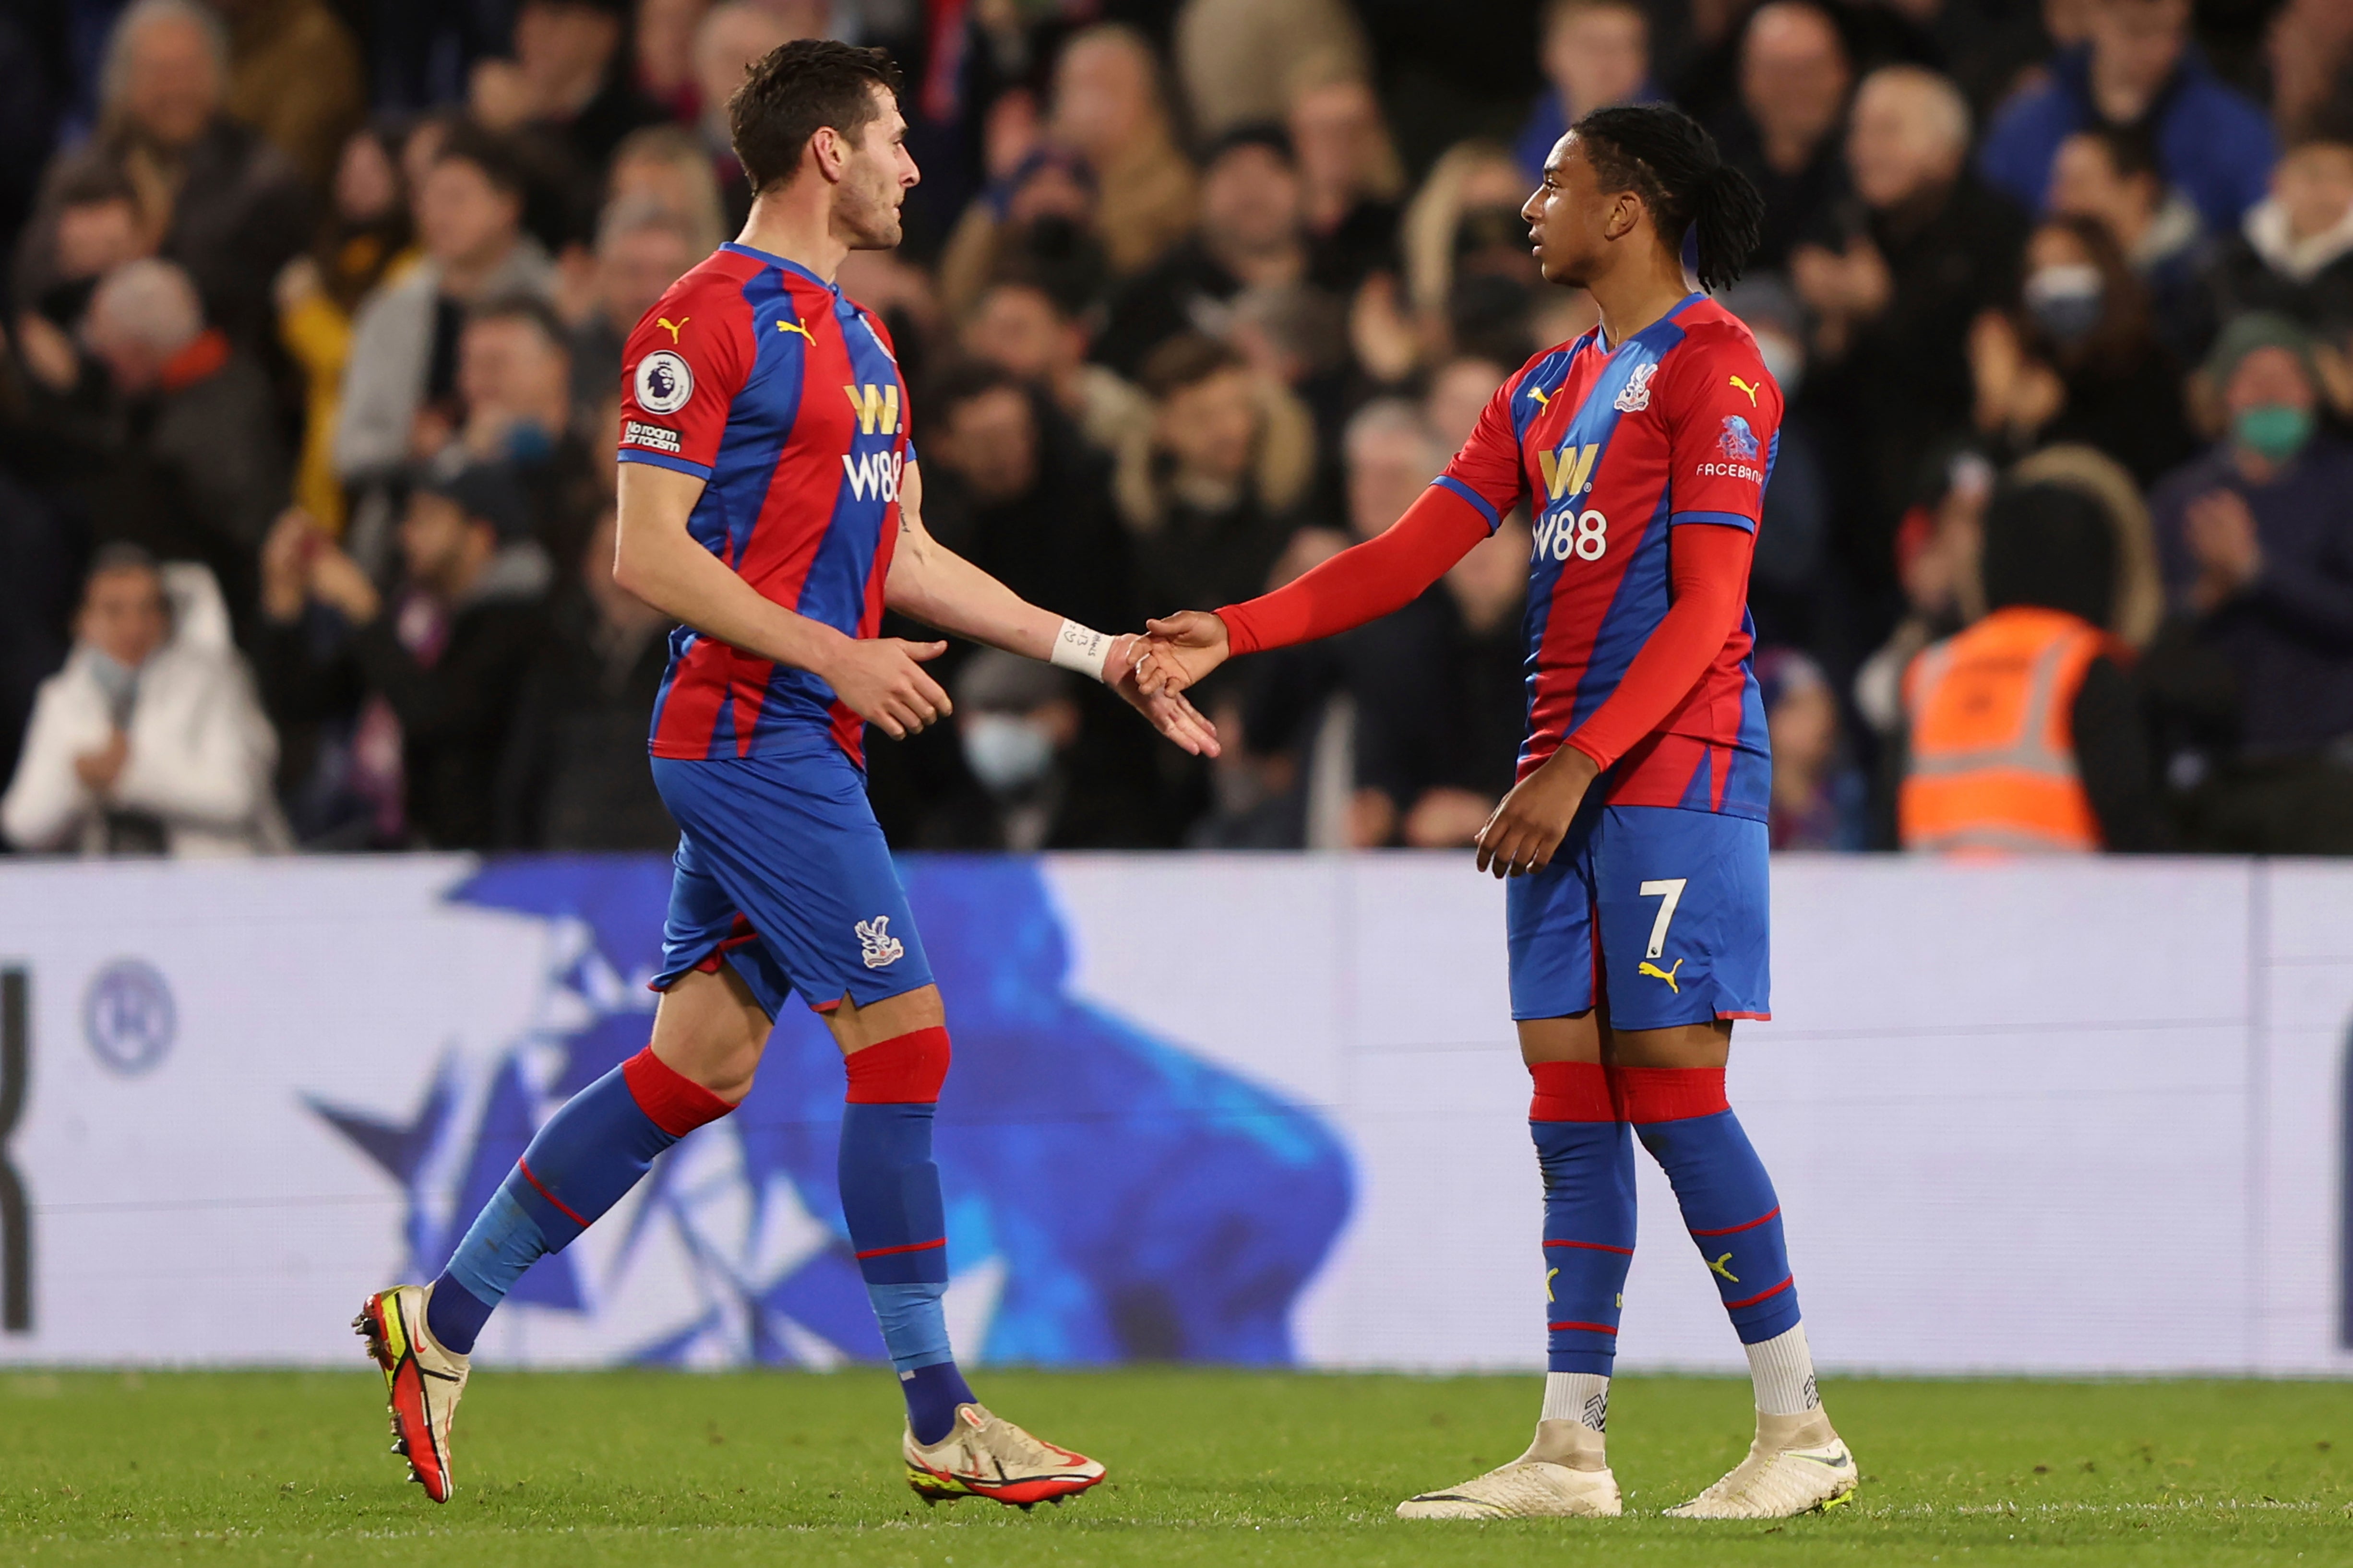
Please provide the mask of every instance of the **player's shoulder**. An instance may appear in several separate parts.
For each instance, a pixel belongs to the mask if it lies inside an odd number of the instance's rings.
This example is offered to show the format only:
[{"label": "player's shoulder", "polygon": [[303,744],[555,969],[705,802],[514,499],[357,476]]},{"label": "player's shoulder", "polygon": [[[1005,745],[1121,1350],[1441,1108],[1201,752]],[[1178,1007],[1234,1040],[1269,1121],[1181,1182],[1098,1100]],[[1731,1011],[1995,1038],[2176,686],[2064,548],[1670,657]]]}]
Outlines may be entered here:
[{"label": "player's shoulder", "polygon": [[1701,296],[1685,308],[1675,322],[1683,333],[1677,356],[1707,364],[1728,362],[1762,366],[1762,358],[1752,331],[1742,320],[1711,297]]},{"label": "player's shoulder", "polygon": [[687,353],[691,346],[710,346],[723,332],[741,332],[751,317],[743,286],[760,269],[757,261],[723,248],[713,252],[670,284],[639,322],[632,336]]}]

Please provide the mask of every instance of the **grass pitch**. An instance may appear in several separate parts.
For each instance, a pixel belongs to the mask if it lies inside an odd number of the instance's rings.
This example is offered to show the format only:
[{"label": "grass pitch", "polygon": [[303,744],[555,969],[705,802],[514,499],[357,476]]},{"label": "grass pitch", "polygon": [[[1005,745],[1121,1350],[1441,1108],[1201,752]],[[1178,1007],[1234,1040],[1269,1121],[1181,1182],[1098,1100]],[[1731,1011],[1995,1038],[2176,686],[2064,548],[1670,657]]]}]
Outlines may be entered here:
[{"label": "grass pitch", "polygon": [[878,1374],[484,1374],[470,1392],[458,1432],[456,1499],[435,1508],[387,1450],[381,1382],[372,1374],[0,1373],[0,1563],[406,1563],[436,1565],[890,1564],[1296,1564],[1992,1563],[2168,1564],[2353,1562],[2353,1385],[2211,1382],[2095,1384],[1832,1381],[1830,1405],[1867,1479],[1855,1505],[1825,1517],[1731,1526],[1656,1518],[1736,1460],[1750,1432],[1745,1382],[1628,1377],[1614,1391],[1612,1454],[1631,1516],[1575,1524],[1398,1522],[1394,1501],[1512,1458],[1526,1439],[1538,1388],[1536,1379],[1274,1375],[1165,1369],[1089,1375],[988,1371],[978,1381],[987,1398],[1034,1429],[1105,1458],[1113,1479],[1064,1508],[1025,1514],[973,1500],[927,1510],[899,1479],[895,1390]]}]

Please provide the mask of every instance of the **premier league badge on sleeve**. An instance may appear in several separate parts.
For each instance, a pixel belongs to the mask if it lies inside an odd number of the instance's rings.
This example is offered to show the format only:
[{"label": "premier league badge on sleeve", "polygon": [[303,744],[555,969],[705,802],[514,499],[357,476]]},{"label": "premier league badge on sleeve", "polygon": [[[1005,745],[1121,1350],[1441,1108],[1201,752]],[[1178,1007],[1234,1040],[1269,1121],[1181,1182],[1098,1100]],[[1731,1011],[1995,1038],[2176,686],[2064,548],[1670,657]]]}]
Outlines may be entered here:
[{"label": "premier league badge on sleeve", "polygon": [[667,416],[683,406],[692,395],[693,379],[687,363],[676,352],[659,350],[646,355],[638,365],[634,380],[635,400],[648,412]]}]

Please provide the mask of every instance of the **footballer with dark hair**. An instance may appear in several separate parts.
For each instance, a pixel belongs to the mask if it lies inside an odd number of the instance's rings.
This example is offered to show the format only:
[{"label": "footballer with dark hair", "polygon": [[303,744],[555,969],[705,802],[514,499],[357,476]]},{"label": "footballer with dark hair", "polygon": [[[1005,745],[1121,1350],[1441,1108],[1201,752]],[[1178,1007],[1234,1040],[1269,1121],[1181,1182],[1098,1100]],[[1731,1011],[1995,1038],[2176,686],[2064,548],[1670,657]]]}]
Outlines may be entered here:
[{"label": "footballer with dark hair", "polygon": [[950,700],[923,667],[946,647],[878,636],[886,608],[972,640],[1106,680],[1180,747],[1214,755],[1215,733],[1183,697],[1138,689],[1134,637],[1112,637],[1037,607],[940,545],[924,531],[907,395],[886,327],[833,282],[848,252],[896,246],[904,195],[920,176],[905,147],[896,69],[882,51],[803,39],[757,60],[728,106],[734,147],[755,195],[744,230],[672,285],[628,340],[619,429],[617,583],[679,621],[650,725],[655,783],[681,829],[649,1046],[572,1098],[542,1127],[432,1285],[399,1285],[368,1298],[357,1323],[390,1386],[394,1431],[428,1497],[450,1496],[449,1428],[480,1329],[531,1262],[568,1244],[632,1189],[662,1150],[744,1100],[776,1018],[792,993],[822,1016],[845,1057],[847,1085],[839,1170],[846,1227],[908,1406],[901,1448],[911,1485],[929,1500],[977,1496],[1025,1508],[1086,1490],[1104,1476],[1100,1463],[1039,1439],[980,1405],[958,1371],[942,1312],[948,1254],[931,1124],[951,1055],[941,997],[864,784],[867,728],[902,739],[949,715]]},{"label": "footballer with dark hair", "polygon": [[1517,1461],[1399,1505],[1408,1519],[1613,1516],[1622,1504],[1604,1448],[1609,1381],[1636,1227],[1633,1142],[1660,1163],[1752,1367],[1757,1437],[1741,1465],[1670,1514],[1704,1518],[1775,1518],[1844,1502],[1859,1472],[1822,1411],[1773,1184],[1725,1096],[1725,1069],[1736,1020],[1767,1017],[1769,749],[1745,595],[1783,402],[1746,327],[1707,295],[1735,279],[1757,244],[1763,200],[1699,125],[1671,106],[1595,110],[1557,141],[1522,213],[1544,278],[1590,291],[1600,324],[1533,358],[1497,391],[1463,448],[1393,527],[1257,600],[1150,623],[1143,685],[1153,692],[1181,690],[1230,656],[1331,636],[1409,604],[1525,501],[1535,515],[1525,623],[1528,716],[1517,781],[1478,836],[1477,868],[1505,879],[1512,1011],[1534,1089],[1529,1125],[1544,1182],[1543,1278],[1549,1372],[1535,1441]]}]

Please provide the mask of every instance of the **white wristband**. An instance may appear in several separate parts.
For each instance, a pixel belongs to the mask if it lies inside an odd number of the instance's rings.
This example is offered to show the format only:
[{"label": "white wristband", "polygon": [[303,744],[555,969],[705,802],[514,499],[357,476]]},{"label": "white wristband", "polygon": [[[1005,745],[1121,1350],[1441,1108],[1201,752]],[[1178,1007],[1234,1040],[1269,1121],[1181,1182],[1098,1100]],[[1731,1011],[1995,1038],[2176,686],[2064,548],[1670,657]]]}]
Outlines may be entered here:
[{"label": "white wristband", "polygon": [[1062,621],[1050,654],[1050,662],[1056,667],[1074,671],[1101,682],[1104,678],[1104,664],[1113,638],[1067,618]]}]

